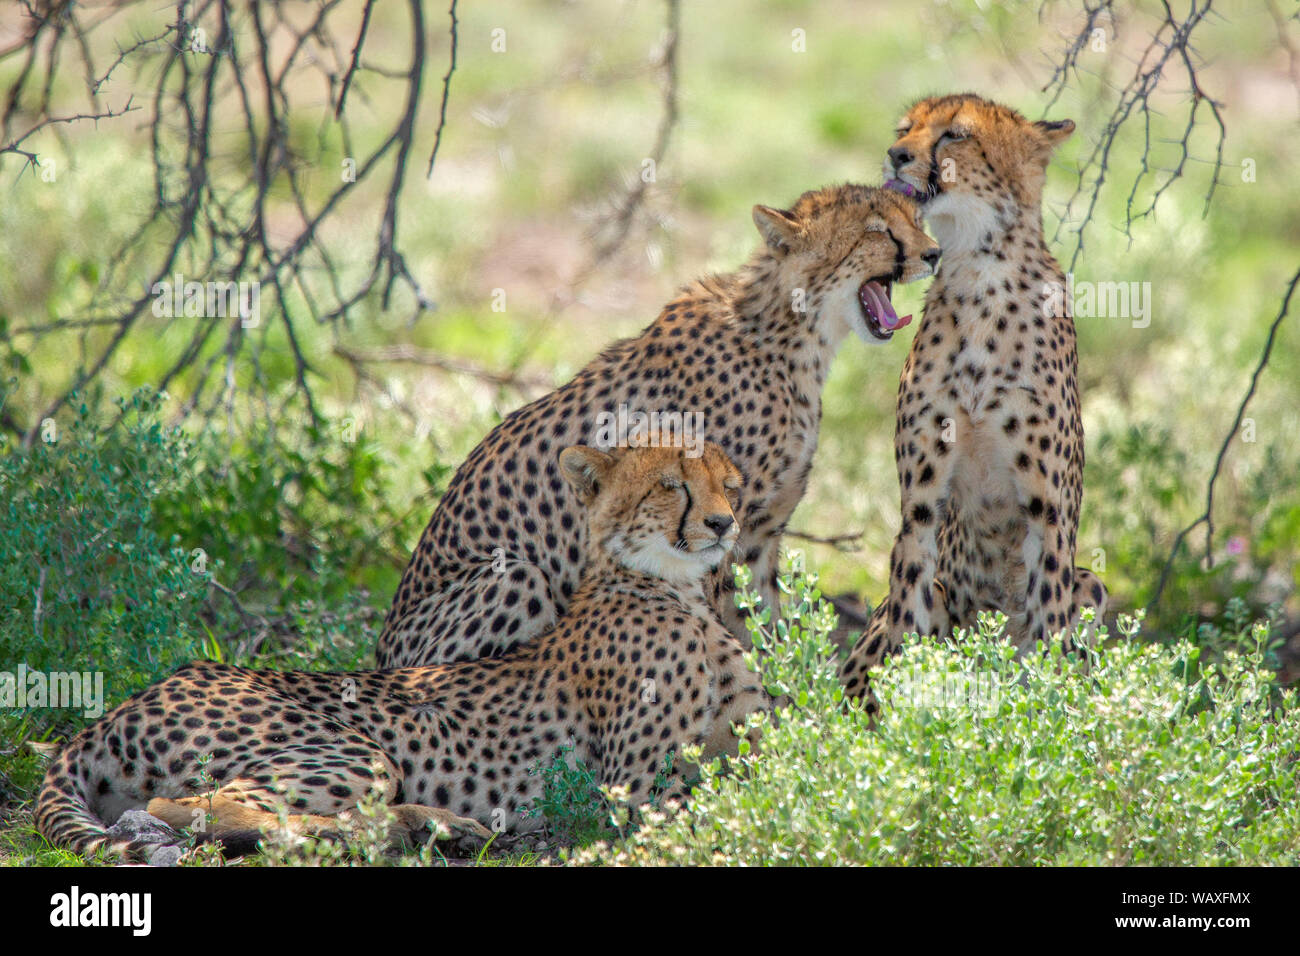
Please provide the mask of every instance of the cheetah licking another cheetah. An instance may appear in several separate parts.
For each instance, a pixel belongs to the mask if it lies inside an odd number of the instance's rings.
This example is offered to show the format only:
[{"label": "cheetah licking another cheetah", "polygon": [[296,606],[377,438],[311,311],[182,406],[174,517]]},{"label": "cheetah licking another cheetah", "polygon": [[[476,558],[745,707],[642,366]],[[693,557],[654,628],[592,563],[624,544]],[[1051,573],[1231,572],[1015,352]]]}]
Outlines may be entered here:
[{"label": "cheetah licking another cheetah", "polygon": [[1078,392],[1075,327],[1068,311],[1060,307],[1065,277],[1044,242],[1040,204],[1046,165],[1053,151],[1075,128],[1071,121],[1030,123],[1014,111],[970,94],[925,99],[907,111],[885,164],[889,185],[922,200],[926,221],[944,248],[944,262],[927,294],[924,316],[901,375],[897,409],[895,453],[900,483],[902,524],[892,552],[888,598],[880,604],[841,670],[850,697],[866,692],[868,669],[900,645],[904,633],[947,633],[953,625],[970,626],[981,609],[1003,609],[1009,614],[1009,636],[1022,650],[1070,626],[1083,606],[1106,607],[1106,590],[1093,573],[1074,565],[1084,466],[1084,439]]},{"label": "cheetah licking another cheetah", "polygon": [[[705,594],[704,582],[738,541],[735,505],[742,477],[720,449],[710,443],[696,459],[677,447],[603,451],[575,446],[558,455],[558,469],[586,507],[588,533],[583,578],[563,617],[548,632],[506,657],[466,663],[386,671],[330,674],[259,671],[208,662],[191,664],[121,705],[68,743],[48,771],[36,803],[36,827],[52,842],[84,855],[103,848],[133,857],[147,848],[111,840],[103,822],[138,808],[178,828],[199,822],[209,810],[216,818],[206,831],[230,850],[250,850],[286,799],[275,788],[284,785],[294,826],[304,832],[332,834],[365,793],[378,782],[400,825],[412,836],[433,820],[462,835],[488,838],[484,823],[521,833],[542,824],[517,812],[542,795],[543,776],[529,772],[566,746],[607,785],[625,785],[634,806],[646,800],[677,743],[700,743],[706,757],[737,752],[732,725],[769,702]],[[198,759],[205,754],[215,793],[197,793]],[[672,797],[684,792],[682,767],[663,778]]]},{"label": "cheetah licking another cheetah", "polygon": [[[746,476],[736,560],[749,565],[764,603],[777,607],[776,578],[781,533],[805,490],[818,440],[823,386],[840,345],[853,331],[872,344],[887,341],[910,317],[899,319],[889,301],[891,284],[930,276],[941,250],[919,229],[917,205],[895,192],[846,184],[806,193],[787,211],[758,206],[752,212],[765,244],[737,274],[706,278],[687,287],[640,336],[609,346],[568,384],[509,415],[461,464],[416,547],[388,614],[377,648],[380,666],[408,666],[488,658],[530,641],[552,624],[571,600],[583,565],[585,531],[577,497],[565,489],[555,458],[555,451],[571,444],[601,445],[599,418],[620,411],[700,416],[702,435],[719,443]],[[749,640],[729,594],[730,574],[715,577],[719,610],[738,640]]]}]

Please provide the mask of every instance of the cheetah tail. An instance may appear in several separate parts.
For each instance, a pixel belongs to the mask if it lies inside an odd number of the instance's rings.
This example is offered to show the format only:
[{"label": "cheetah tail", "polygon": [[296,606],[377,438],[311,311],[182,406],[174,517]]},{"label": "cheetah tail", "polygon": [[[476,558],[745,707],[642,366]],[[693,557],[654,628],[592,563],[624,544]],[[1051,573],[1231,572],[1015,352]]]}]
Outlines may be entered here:
[{"label": "cheetah tail", "polygon": [[87,784],[72,748],[64,748],[48,769],[36,799],[34,818],[36,829],[52,844],[69,850],[83,857],[90,857],[101,851],[111,855],[130,860],[144,861],[146,852],[155,845],[127,840],[116,840],[109,835],[103,823],[89,807],[86,796]]}]

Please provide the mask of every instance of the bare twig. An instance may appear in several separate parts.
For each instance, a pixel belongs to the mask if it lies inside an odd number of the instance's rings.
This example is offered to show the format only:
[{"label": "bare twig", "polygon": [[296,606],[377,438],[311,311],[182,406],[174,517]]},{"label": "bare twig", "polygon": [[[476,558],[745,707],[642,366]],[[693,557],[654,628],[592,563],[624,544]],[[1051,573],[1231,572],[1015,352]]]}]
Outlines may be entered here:
[{"label": "bare twig", "polygon": [[[1134,223],[1155,214],[1160,199],[1186,172],[1187,162],[1192,161],[1191,138],[1201,125],[1203,109],[1216,128],[1216,145],[1205,198],[1206,213],[1214,195],[1223,163],[1226,132],[1221,103],[1206,92],[1201,83],[1199,66],[1193,43],[1195,32],[1213,18],[1212,0],[1190,0],[1185,16],[1177,14],[1166,0],[1160,0],[1163,13],[1124,87],[1118,89],[1113,107],[1091,150],[1086,154],[1078,170],[1078,182],[1057,225],[1054,241],[1066,230],[1075,236],[1069,269],[1073,270],[1084,252],[1086,232],[1093,221],[1104,186],[1110,174],[1112,155],[1122,131],[1134,118],[1141,118],[1144,135],[1138,170],[1130,187],[1123,230],[1131,243]],[[1149,200],[1141,207],[1136,198],[1148,177],[1158,174],[1153,159],[1152,117],[1159,114],[1151,99],[1171,83],[1169,76],[1177,72],[1185,79],[1190,103],[1177,145],[1179,152],[1175,165],[1156,178]],[[1084,25],[1067,45],[1043,91],[1050,92],[1049,107],[1057,101],[1077,71],[1080,53],[1103,19],[1114,23],[1113,0],[1086,0]],[[1075,216],[1075,206],[1083,204],[1082,215]]]},{"label": "bare twig", "polygon": [[1252,375],[1249,387],[1238,408],[1232,426],[1225,435],[1207,485],[1205,511],[1192,522],[1180,531],[1176,537],[1148,607],[1157,605],[1163,593],[1178,554],[1187,536],[1199,526],[1205,525],[1205,558],[1207,566],[1213,566],[1212,544],[1213,538],[1213,509],[1215,485],[1232,441],[1239,431],[1249,402],[1254,395],[1261,375],[1267,364],[1273,349],[1278,329],[1288,314],[1293,293],[1300,282],[1300,268],[1289,281],[1278,313],[1272,322],[1263,352]]},{"label": "bare twig", "polygon": [[472,377],[494,385],[508,387],[526,393],[552,387],[553,383],[543,378],[523,376],[516,373],[495,371],[464,361],[446,358],[436,353],[408,345],[394,345],[362,350],[336,343],[333,352],[354,366],[377,363],[409,363],[437,369],[445,372]]},{"label": "bare twig", "polygon": [[[648,158],[653,169],[657,171],[665,156],[672,132],[678,120],[678,50],[680,27],[680,0],[667,0],[667,24],[659,58],[663,74],[663,109],[655,140]],[[651,180],[642,172],[618,204],[608,222],[608,233],[598,239],[592,259],[587,268],[588,272],[594,271],[616,251],[628,234],[637,211],[641,206]]]},{"label": "bare twig", "polygon": [[861,550],[861,540],[864,532],[860,531],[828,536],[820,536],[796,530],[785,530],[785,537],[801,540],[811,543],[830,545],[845,553],[853,553]]},{"label": "bare twig", "polygon": [[349,67],[343,79],[334,115],[336,120],[342,118],[348,92],[359,65],[360,55],[369,26],[375,0],[366,0],[363,17],[358,36],[353,48]]},{"label": "bare twig", "polygon": [[[186,335],[163,379],[178,391],[182,413],[234,412],[237,397],[250,385],[246,409],[273,419],[270,393],[279,387],[265,376],[259,355],[270,345],[285,348],[292,362],[291,397],[317,419],[312,360],[300,323],[305,313],[318,322],[350,321],[355,310],[375,292],[386,309],[400,288],[408,291],[418,313],[433,307],[400,248],[398,223],[407,158],[417,133],[427,34],[420,0],[397,6],[316,0],[306,21],[288,4],[244,4],[231,0],[171,0],[159,14],[132,0],[109,0],[92,8],[73,0],[27,2],[23,38],[0,53],[15,58],[0,94],[0,153],[23,157],[24,169],[40,164],[33,136],[53,126],[70,129],[144,108],[153,195],[119,247],[106,254],[97,287],[81,308],[68,314],[13,323],[8,336],[65,335],[86,357],[33,421],[53,415],[144,335],[158,334],[157,307],[169,305],[172,283],[246,283],[261,292],[258,322],[231,314],[159,314],[173,323],[188,322]],[[379,146],[363,155],[352,154],[348,114],[366,41],[381,19],[407,15],[402,69],[374,63],[388,92],[398,82],[406,94],[381,98]],[[363,182],[376,183],[382,197],[369,272],[356,285],[344,280],[336,248],[325,238]],[[315,145],[291,135],[290,118],[320,110],[323,122]],[[332,38],[342,17],[360,18],[350,59]],[[125,106],[99,107],[100,91],[124,84],[129,69],[132,87]],[[95,109],[51,109],[66,89],[89,99]],[[339,169],[343,172],[307,188],[302,179],[310,170]],[[309,75],[318,73],[330,90],[323,110]],[[109,32],[129,22],[130,38],[116,43]],[[139,16],[158,17],[153,26],[138,27]],[[362,231],[349,222],[349,241],[356,242]]]},{"label": "bare twig", "polygon": [[115,118],[141,108],[133,104],[129,97],[125,105],[117,110],[108,110],[91,114],[80,114],[47,118],[37,123],[20,136],[0,146],[0,154],[12,153],[24,156],[28,165],[38,166],[37,154],[19,148],[25,141],[38,132],[53,126],[83,121],[99,122],[99,120]]},{"label": "bare twig", "polygon": [[450,83],[456,64],[458,37],[457,31],[458,25],[456,12],[457,0],[451,0],[449,11],[450,24],[450,60],[447,72],[444,76],[438,123],[436,130],[434,143],[429,160],[426,178],[431,177],[433,172],[435,161],[441,142],[446,123],[446,114],[449,97]]}]

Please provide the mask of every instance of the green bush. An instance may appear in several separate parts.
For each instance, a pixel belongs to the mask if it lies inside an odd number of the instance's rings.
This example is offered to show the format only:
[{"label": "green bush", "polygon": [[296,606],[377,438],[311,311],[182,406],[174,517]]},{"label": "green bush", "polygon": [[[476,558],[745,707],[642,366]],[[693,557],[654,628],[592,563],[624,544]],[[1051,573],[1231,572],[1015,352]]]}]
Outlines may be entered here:
[{"label": "green bush", "polygon": [[[1215,505],[1214,566],[1205,567],[1203,526],[1188,536],[1172,562],[1163,595],[1146,623],[1146,636],[1193,635],[1206,620],[1205,608],[1226,608],[1231,602],[1244,602],[1254,616],[1276,616],[1273,606],[1292,592],[1300,578],[1296,541],[1300,538],[1300,504],[1294,491],[1300,486],[1300,465],[1291,453],[1289,438],[1261,445],[1257,460],[1240,476],[1226,467],[1218,480]],[[1089,484],[1108,491],[1087,494],[1078,563],[1102,574],[1111,592],[1112,606],[1142,607],[1152,600],[1176,532],[1204,510],[1207,474],[1200,479],[1188,453],[1186,428],[1144,422],[1102,429],[1088,458]]]},{"label": "green bush", "polygon": [[102,670],[111,676],[113,697],[123,697],[198,654],[200,631],[194,626],[198,608],[207,590],[207,576],[194,573],[177,538],[160,535],[153,517],[157,501],[185,487],[185,463],[191,447],[179,432],[165,428],[157,421],[158,398],[145,391],[117,404],[122,418],[116,426],[104,426],[84,403],[64,430],[51,423],[28,450],[0,443],[0,601],[6,612],[0,622],[0,661],[8,671],[21,662],[35,670]]},{"label": "green bush", "polygon": [[548,836],[565,844],[585,844],[611,832],[609,806],[597,783],[595,772],[573,755],[573,747],[565,744],[555,752],[548,763],[541,761],[529,772],[542,776],[544,793],[521,811],[524,818],[543,819]]},{"label": "green bush", "polygon": [[[418,497],[415,505],[373,504],[396,501],[389,469],[372,444],[358,440],[347,424],[326,422],[286,438],[266,426],[249,427],[237,438],[206,428],[193,438],[162,424],[166,398],[144,389],[111,407],[92,394],[75,404],[66,421],[46,421],[30,449],[0,435],[0,671],[102,671],[106,710],[186,662],[200,657],[259,667],[349,669],[364,665],[372,652],[384,604],[396,586],[407,547],[429,510]],[[29,795],[43,768],[24,742],[74,733],[86,723],[83,709],[0,709],[0,805]],[[446,471],[435,466],[424,474],[433,492]]]},{"label": "green bush", "polygon": [[1002,636],[1006,618],[992,615],[948,641],[913,639],[882,667],[874,684],[883,712],[873,728],[860,707],[843,703],[828,632],[832,615],[820,599],[815,577],[797,563],[783,576],[783,616],[772,628],[753,615],[754,663],[769,689],[793,702],[749,721],[763,731],[757,753],[743,755],[724,776],[717,762],[703,768],[702,781],[681,813],[651,813],[628,839],[579,851],[574,861],[603,863],[961,865],[1176,865],[1300,863],[1300,809],[1295,800],[1300,733],[1294,691],[1279,691],[1263,661],[1266,628],[1241,636],[1247,652],[1228,650],[1211,662],[1190,641],[1165,646],[1136,641],[1137,619],[1121,618],[1121,637],[1079,660],[1063,654],[1059,643],[1019,660]]}]

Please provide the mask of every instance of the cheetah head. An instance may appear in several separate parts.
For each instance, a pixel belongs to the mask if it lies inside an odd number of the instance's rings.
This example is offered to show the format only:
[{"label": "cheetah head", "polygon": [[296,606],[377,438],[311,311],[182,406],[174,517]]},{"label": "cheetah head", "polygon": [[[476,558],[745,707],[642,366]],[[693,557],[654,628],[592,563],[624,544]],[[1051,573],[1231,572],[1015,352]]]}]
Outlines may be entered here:
[{"label": "cheetah head", "polygon": [[700,457],[690,457],[685,449],[674,447],[613,448],[607,452],[580,445],[564,449],[559,456],[560,471],[587,508],[589,548],[629,568],[676,583],[696,582],[720,564],[736,542],[739,530],[736,513],[742,476],[727,456],[715,443],[705,443]]},{"label": "cheetah head", "polygon": [[832,336],[854,332],[871,345],[888,341],[894,332],[911,321],[910,315],[899,318],[889,298],[894,282],[908,282],[932,275],[940,257],[940,247],[921,229],[919,207],[901,194],[879,188],[848,184],[807,192],[787,211],[760,205],[754,207],[753,216],[770,254],[778,258],[782,288],[790,290],[792,309],[808,313],[816,328]]},{"label": "cheetah head", "polygon": [[1018,112],[969,93],[924,99],[912,106],[898,125],[896,142],[888,149],[884,167],[886,187],[912,197],[923,204],[926,223],[950,254],[977,247],[988,232],[999,234],[1016,221],[1022,209],[1038,214],[1046,166],[1055,148],[1076,128],[1071,120],[1030,122]]}]

